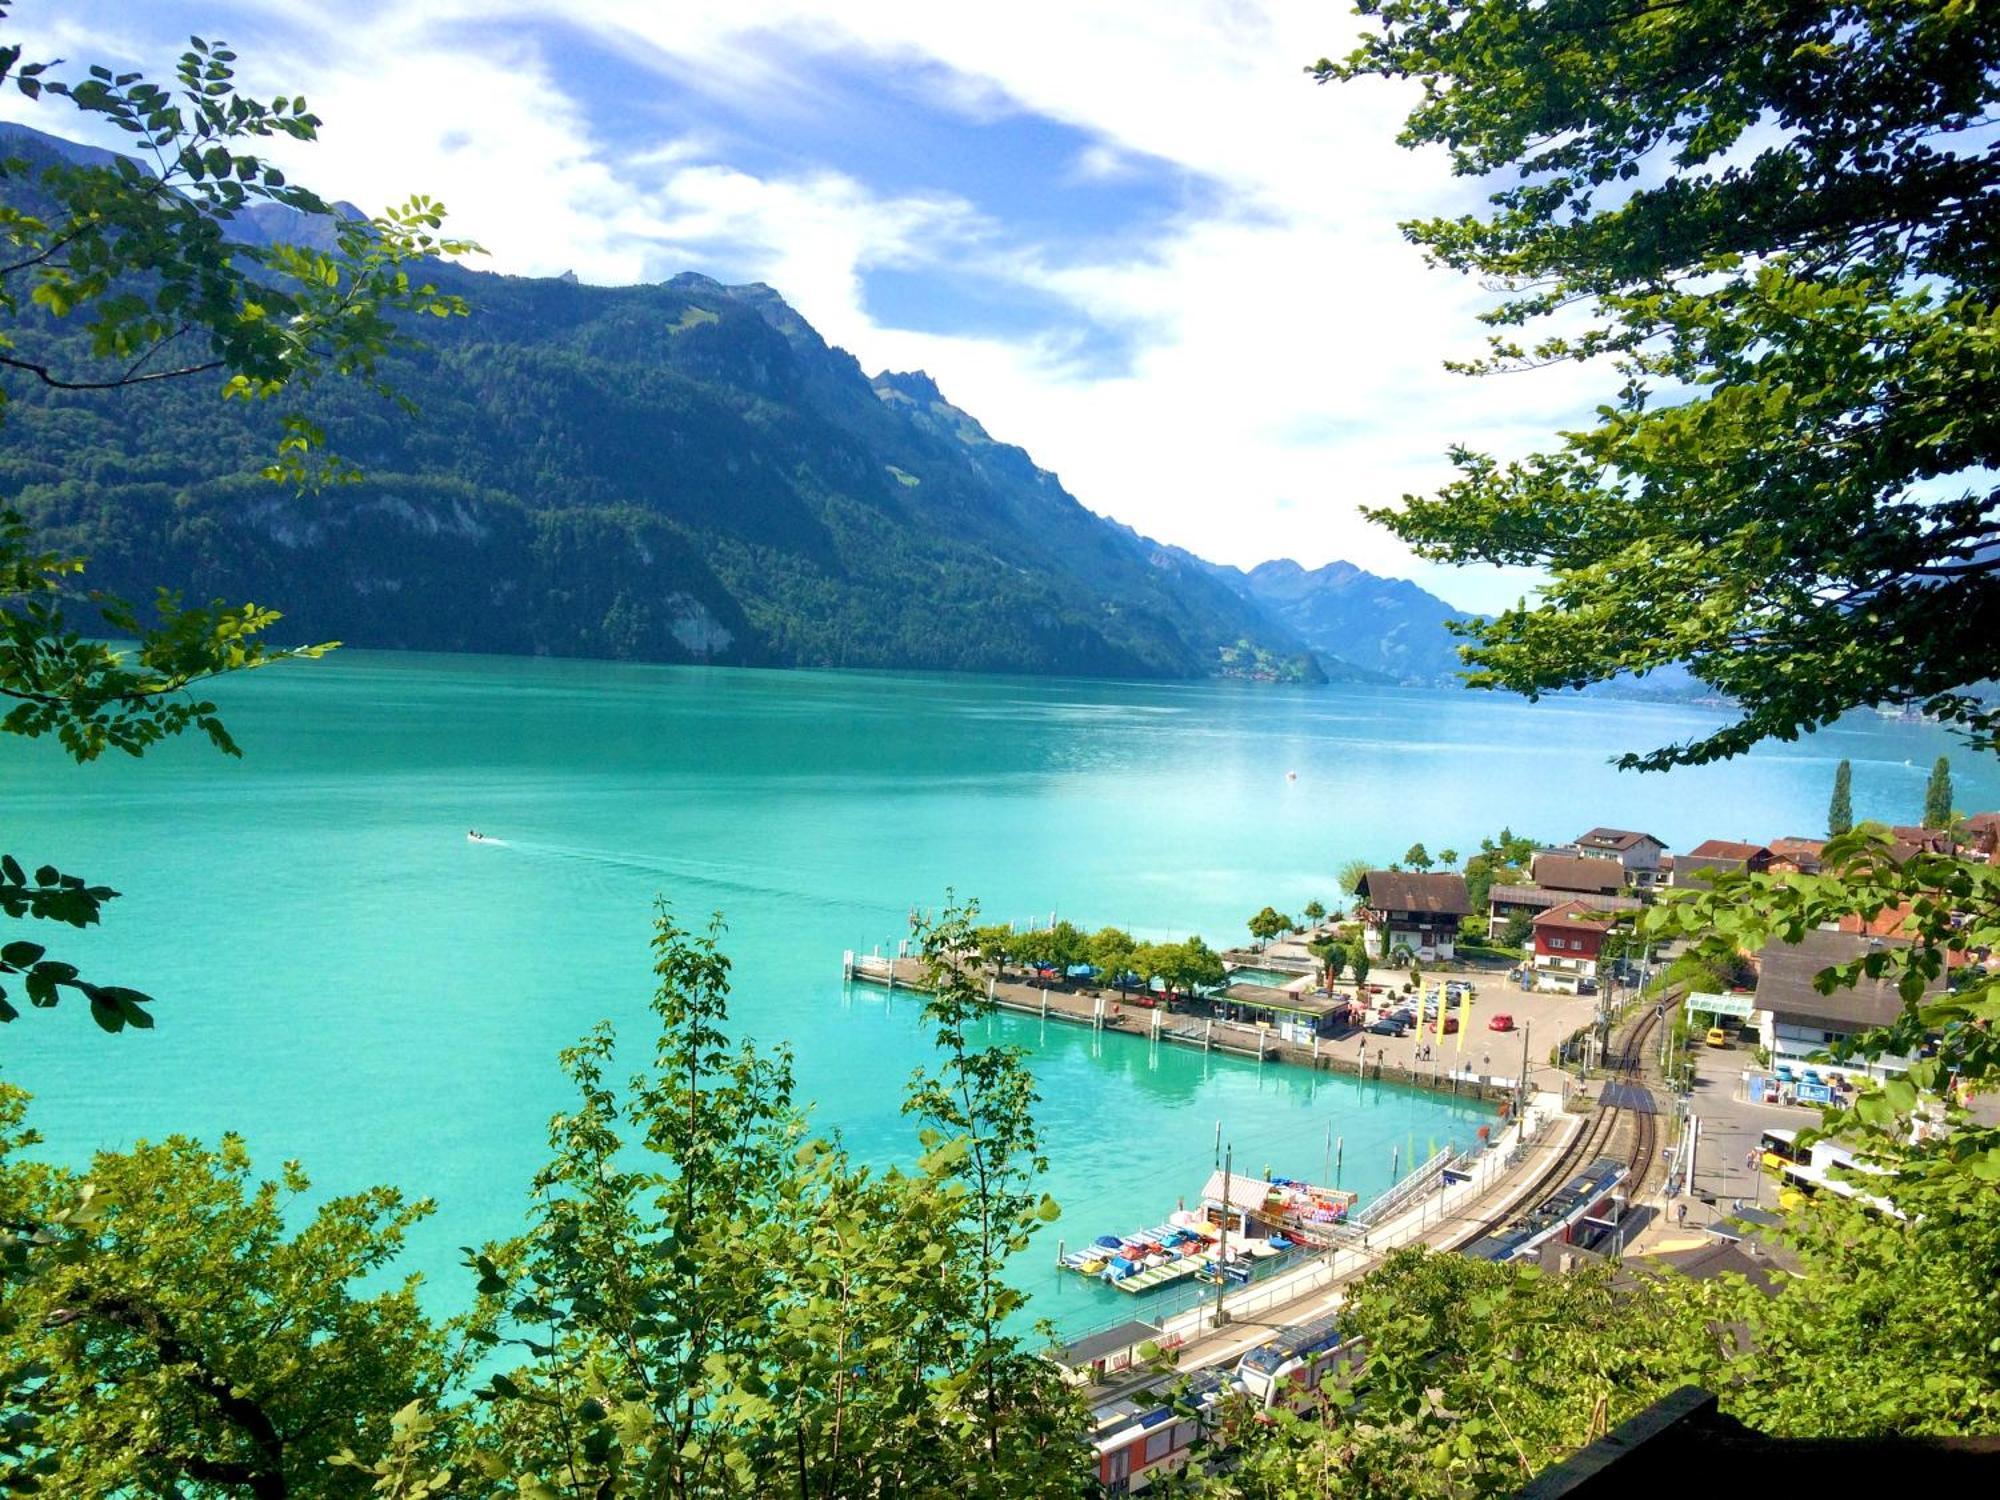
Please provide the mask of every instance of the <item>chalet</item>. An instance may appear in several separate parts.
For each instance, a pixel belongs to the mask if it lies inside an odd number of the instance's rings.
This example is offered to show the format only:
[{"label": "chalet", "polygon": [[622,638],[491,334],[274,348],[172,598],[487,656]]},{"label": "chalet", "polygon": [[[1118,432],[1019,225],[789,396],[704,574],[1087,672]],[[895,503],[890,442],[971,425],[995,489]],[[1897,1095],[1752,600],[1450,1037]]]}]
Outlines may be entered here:
[{"label": "chalet", "polygon": [[1407,947],[1420,958],[1453,958],[1461,920],[1471,912],[1465,877],[1455,873],[1418,873],[1375,870],[1364,874],[1354,890],[1361,900],[1367,950],[1372,957],[1387,957],[1399,947]]},{"label": "chalet", "polygon": [[[1794,944],[1773,939],[1759,954],[1755,1007],[1761,1012],[1760,1039],[1774,1065],[1785,1064],[1800,1068],[1834,1044],[1890,1023],[1903,1014],[1894,974],[1873,980],[1863,975],[1853,986],[1838,986],[1824,995],[1814,986],[1815,977],[1825,969],[1859,960],[1870,952],[1904,945],[1899,940],[1813,929]],[[1861,1059],[1839,1065],[1844,1072],[1882,1075],[1909,1067],[1909,1059],[1884,1057],[1871,1063]],[[1943,981],[1933,979],[1927,991],[1935,995]]]},{"label": "chalet", "polygon": [[1821,870],[1824,841],[1792,836],[1771,840],[1768,846],[1772,856],[1767,869],[1772,873],[1818,874]]},{"label": "chalet", "polygon": [[1643,832],[1597,827],[1582,835],[1575,842],[1575,847],[1582,856],[1617,860],[1623,870],[1628,884],[1644,887],[1661,883],[1660,863],[1667,846],[1655,836]]},{"label": "chalet", "polygon": [[1573,895],[1596,896],[1617,896],[1625,889],[1624,868],[1614,860],[1544,851],[1535,855],[1531,863],[1531,883],[1545,890],[1564,893],[1566,898]]},{"label": "chalet", "polygon": [[1532,982],[1535,989],[1570,994],[1581,993],[1586,982],[1595,983],[1605,936],[1617,919],[1616,913],[1594,909],[1589,901],[1572,900],[1546,911],[1533,920]]},{"label": "chalet", "polygon": [[1676,887],[1708,886],[1715,874],[1765,873],[1774,855],[1767,846],[1743,842],[1709,839],[1676,858],[1672,882]]}]

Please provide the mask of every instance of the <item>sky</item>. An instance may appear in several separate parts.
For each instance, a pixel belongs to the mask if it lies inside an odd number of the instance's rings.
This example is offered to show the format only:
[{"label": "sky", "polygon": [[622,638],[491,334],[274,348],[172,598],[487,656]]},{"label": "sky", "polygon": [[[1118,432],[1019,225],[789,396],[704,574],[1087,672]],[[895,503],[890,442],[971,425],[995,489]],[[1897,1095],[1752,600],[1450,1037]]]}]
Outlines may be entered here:
[{"label": "sky", "polygon": [[[1347,50],[1362,26],[1343,0],[1008,0],[1008,4],[886,0],[543,0],[262,0],[16,0],[8,25],[28,53],[167,76],[189,33],[230,42],[247,92],[303,94],[325,123],[319,142],[268,151],[298,181],[371,210],[421,190],[446,203],[452,232],[479,240],[488,269],[621,285],[696,270],[728,283],[767,282],[869,371],[923,369],[998,439],[1022,445],[1088,507],[1223,563],[1346,561],[1415,580],[1464,608],[1498,609],[1534,585],[1527,570],[1451,569],[1419,560],[1358,512],[1446,479],[1453,442],[1511,456],[1535,450],[1609,394],[1603,374],[1567,369],[1471,381],[1442,367],[1480,349],[1486,289],[1425,261],[1396,228],[1403,219],[1475,207],[1479,189],[1450,175],[1442,153],[1395,144],[1412,91],[1379,81],[1316,87],[1304,66]],[[68,110],[7,95],[0,115],[113,146]]]}]

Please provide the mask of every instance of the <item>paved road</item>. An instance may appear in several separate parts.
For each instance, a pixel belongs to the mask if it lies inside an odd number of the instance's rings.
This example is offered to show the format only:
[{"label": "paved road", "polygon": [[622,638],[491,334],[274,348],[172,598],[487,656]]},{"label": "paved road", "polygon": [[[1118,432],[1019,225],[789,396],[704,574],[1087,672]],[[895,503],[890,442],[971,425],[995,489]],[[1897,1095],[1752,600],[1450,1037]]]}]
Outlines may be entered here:
[{"label": "paved road", "polygon": [[[1725,1049],[1696,1048],[1697,1075],[1689,1107],[1701,1121],[1692,1198],[1688,1205],[1688,1224],[1707,1223],[1728,1215],[1735,1200],[1774,1208],[1774,1188],[1765,1173],[1745,1160],[1755,1149],[1762,1131],[1775,1127],[1802,1129],[1818,1123],[1821,1111],[1813,1107],[1752,1104],[1744,1101],[1741,1074],[1753,1062],[1749,1048],[1741,1043]],[[1714,1206],[1698,1201],[1704,1196],[1716,1199]]]}]

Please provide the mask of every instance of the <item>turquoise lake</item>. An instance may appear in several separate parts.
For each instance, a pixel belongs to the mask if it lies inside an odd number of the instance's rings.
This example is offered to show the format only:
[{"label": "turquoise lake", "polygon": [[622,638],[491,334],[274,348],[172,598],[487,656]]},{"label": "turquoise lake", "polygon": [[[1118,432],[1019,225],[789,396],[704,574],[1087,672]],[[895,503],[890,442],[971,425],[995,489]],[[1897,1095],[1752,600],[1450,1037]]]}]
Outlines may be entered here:
[{"label": "turquoise lake", "polygon": [[[78,769],[51,744],[0,741],[1,847],[120,888],[101,931],[46,933],[55,954],[157,996],[158,1030],[106,1038],[74,1001],[0,1030],[5,1076],[31,1089],[48,1152],[74,1160],[146,1135],[243,1133],[265,1170],[297,1157],[327,1193],[388,1181],[439,1201],[408,1259],[449,1306],[463,1294],[456,1247],[515,1229],[549,1116],[565,1102],[554,1054],[602,1017],[644,1042],[651,901],[659,893],[690,921],[720,909],[736,965],[735,1028],[795,1048],[802,1097],[867,1160],[907,1160],[914,1141],[899,1098],[928,1051],[912,999],[841,987],[840,951],[895,944],[914,905],[937,906],[952,887],[997,919],[1115,922],[1143,935],[1237,940],[1255,909],[1338,901],[1332,874],[1348,858],[1397,859],[1413,841],[1465,850],[1501,826],[1557,840],[1599,823],[1645,829],[1683,849],[1705,837],[1770,837],[1821,829],[1835,761],[1853,759],[1856,816],[1914,822],[1934,756],[1952,753],[1961,808],[2000,806],[2000,773],[1937,729],[1857,715],[1809,741],[1662,778],[1614,772],[1607,757],[1698,733],[1718,720],[1712,710],[1595,699],[1537,705],[1465,692],[719,670],[342,652],[324,662],[257,673],[216,693],[247,758],[232,762],[194,743]],[[1065,1213],[1019,1271],[1040,1312],[1076,1328],[1134,1310],[1132,1300],[1052,1270],[1056,1245],[1159,1222],[1208,1176],[1218,1121],[1244,1169],[1317,1175],[1329,1126],[1344,1142],[1344,1183],[1370,1195],[1389,1183],[1392,1157],[1469,1140],[1487,1116],[1440,1098],[1014,1019],[992,1020],[991,1032],[1034,1049],[1053,1192]],[[470,826],[507,842],[471,845]]]}]

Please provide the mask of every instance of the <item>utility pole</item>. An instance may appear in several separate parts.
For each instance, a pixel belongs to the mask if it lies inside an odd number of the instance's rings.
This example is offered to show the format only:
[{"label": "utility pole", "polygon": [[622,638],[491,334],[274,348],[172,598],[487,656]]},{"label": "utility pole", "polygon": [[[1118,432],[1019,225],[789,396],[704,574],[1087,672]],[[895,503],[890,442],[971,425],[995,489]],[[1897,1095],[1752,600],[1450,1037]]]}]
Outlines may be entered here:
[{"label": "utility pole", "polygon": [[1215,1316],[1215,1323],[1218,1328],[1226,1321],[1226,1311],[1223,1304],[1228,1285],[1227,1264],[1228,1231],[1232,1212],[1231,1191],[1233,1156],[1233,1144],[1225,1151],[1223,1173],[1223,1214],[1217,1254],[1217,1286]]},{"label": "utility pole", "polygon": [[1527,1088],[1529,1057],[1529,1040],[1532,1024],[1524,1019],[1522,1031],[1523,1046],[1520,1087],[1517,1094],[1516,1109],[1516,1117],[1524,1106]]}]

